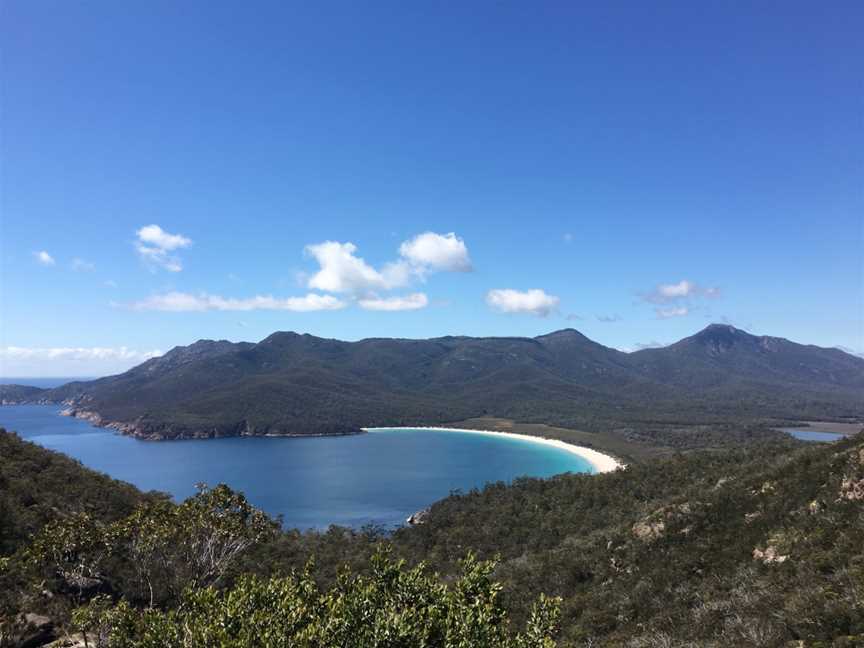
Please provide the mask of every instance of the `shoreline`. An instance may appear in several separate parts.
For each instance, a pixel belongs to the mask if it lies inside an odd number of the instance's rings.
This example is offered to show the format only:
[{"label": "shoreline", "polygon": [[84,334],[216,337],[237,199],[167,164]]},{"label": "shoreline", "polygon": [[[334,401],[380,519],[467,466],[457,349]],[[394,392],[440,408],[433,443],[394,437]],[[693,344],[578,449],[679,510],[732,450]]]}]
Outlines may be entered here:
[{"label": "shoreline", "polygon": [[388,427],[365,427],[361,429],[365,432],[411,430],[415,429],[436,431],[470,433],[500,436],[533,442],[554,447],[578,456],[588,462],[593,468],[596,473],[606,473],[625,468],[626,464],[609,455],[590,448],[569,443],[557,439],[507,432],[436,426],[392,426]]}]

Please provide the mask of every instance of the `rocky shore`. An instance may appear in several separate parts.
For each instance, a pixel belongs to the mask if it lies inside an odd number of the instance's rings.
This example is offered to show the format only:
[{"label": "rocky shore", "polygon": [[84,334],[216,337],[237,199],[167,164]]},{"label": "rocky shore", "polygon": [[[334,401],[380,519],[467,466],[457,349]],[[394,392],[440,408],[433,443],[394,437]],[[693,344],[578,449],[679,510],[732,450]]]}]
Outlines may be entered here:
[{"label": "rocky shore", "polygon": [[97,427],[114,429],[121,434],[142,440],[157,441],[225,438],[238,437],[300,437],[345,436],[365,433],[363,429],[349,430],[337,430],[325,433],[300,433],[280,430],[269,427],[254,427],[247,422],[221,428],[207,428],[183,427],[154,423],[143,418],[129,422],[108,420],[99,413],[93,410],[76,407],[67,403],[67,407],[60,412],[61,415],[84,420]]}]

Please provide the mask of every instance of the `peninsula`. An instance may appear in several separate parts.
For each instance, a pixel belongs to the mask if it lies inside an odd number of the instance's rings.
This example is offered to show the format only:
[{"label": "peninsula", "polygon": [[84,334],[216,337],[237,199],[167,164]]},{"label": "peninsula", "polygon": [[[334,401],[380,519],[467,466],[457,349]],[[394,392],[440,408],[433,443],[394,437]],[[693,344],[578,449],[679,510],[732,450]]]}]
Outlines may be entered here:
[{"label": "peninsula", "polygon": [[840,350],[799,344],[780,338],[754,335],[728,325],[714,324],[669,346],[627,353],[598,344],[571,328],[532,338],[504,337],[446,337],[423,340],[373,338],[350,342],[280,331],[257,343],[202,340],[142,363],[123,374],[46,389],[8,385],[0,386],[0,403],[58,403],[66,413],[141,439],[157,440],[268,435],[334,435],[358,433],[365,427],[398,426],[451,426],[469,418],[496,417],[595,433],[613,432],[626,440],[677,447],[691,439],[722,435],[751,426],[797,420],[855,421],[864,416],[864,360]]}]

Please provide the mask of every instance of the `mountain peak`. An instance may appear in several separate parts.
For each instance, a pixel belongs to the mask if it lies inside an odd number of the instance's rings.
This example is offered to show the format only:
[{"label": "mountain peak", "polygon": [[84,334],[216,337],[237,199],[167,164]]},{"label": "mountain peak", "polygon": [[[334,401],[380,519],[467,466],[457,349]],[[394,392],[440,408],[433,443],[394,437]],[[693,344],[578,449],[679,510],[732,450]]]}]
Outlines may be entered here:
[{"label": "mountain peak", "polygon": [[689,338],[687,339],[706,340],[725,340],[732,341],[756,338],[757,337],[747,332],[732,325],[723,323],[712,323]]},{"label": "mountain peak", "polygon": [[723,323],[711,323],[695,335],[700,335],[710,333],[720,333],[743,334],[747,334],[746,332],[733,326],[734,325]]},{"label": "mountain peak", "polygon": [[195,342],[186,346],[175,346],[163,355],[150,359],[130,370],[132,372],[142,372],[150,374],[171,370],[182,365],[187,365],[203,359],[229,353],[244,347],[248,343],[233,343],[227,340],[200,339]]},{"label": "mountain peak", "polygon": [[566,328],[558,330],[539,336],[535,337],[536,340],[543,340],[547,341],[564,340],[572,339],[577,340],[582,340],[587,339],[586,336],[577,330],[572,328]]},{"label": "mountain peak", "polygon": [[272,343],[284,340],[288,340],[300,337],[300,334],[293,331],[275,331],[265,338],[258,343],[261,344],[265,344]]}]

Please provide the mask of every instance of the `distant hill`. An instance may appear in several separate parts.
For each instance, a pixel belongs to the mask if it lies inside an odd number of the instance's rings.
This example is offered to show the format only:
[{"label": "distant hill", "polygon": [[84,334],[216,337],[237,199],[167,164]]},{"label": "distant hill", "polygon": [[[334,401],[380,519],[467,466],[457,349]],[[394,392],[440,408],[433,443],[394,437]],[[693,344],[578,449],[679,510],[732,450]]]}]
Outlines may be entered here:
[{"label": "distant hill", "polygon": [[71,413],[140,437],[158,439],[275,434],[340,434],[356,432],[361,426],[437,424],[484,415],[594,429],[639,423],[700,424],[762,419],[855,419],[864,416],[864,359],[837,350],[799,344],[780,338],[755,336],[730,326],[715,324],[668,347],[625,353],[596,343],[569,328],[534,338],[491,338],[447,337],[424,340],[378,338],[349,342],[279,331],[256,344],[205,340],[172,350],[119,375],[42,390],[12,385],[0,386],[0,401],[5,403],[64,402]]}]

